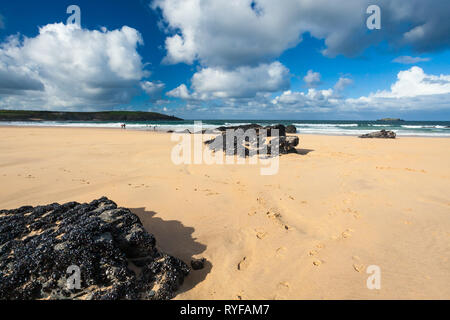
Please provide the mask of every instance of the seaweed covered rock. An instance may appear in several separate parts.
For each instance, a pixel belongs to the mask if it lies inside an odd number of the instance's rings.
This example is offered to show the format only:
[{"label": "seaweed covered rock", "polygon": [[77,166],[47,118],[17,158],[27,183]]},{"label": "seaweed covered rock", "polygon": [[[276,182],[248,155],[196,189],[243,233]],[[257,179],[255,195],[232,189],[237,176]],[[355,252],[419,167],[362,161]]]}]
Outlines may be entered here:
[{"label": "seaweed covered rock", "polygon": [[297,152],[295,147],[299,144],[299,138],[296,136],[281,136],[279,137],[271,140],[269,144],[269,148],[275,151],[271,151],[272,154],[276,154],[276,149],[277,149],[275,145],[278,145],[278,153],[281,154],[295,153]]},{"label": "seaweed covered rock", "polygon": [[386,130],[383,129],[383,130],[366,134],[359,136],[359,138],[374,138],[391,139],[395,139],[396,137],[396,133],[392,131]]},{"label": "seaweed covered rock", "polygon": [[[260,125],[256,124],[244,124],[246,125],[228,126],[222,126],[215,129],[218,131],[225,132],[228,130],[238,131],[239,130],[245,131],[250,130],[255,130],[256,134],[260,134],[263,130],[267,137],[269,137],[273,135],[284,136],[286,135],[286,128],[283,124],[278,124],[270,126],[266,126],[264,127]],[[271,130],[278,130],[276,135],[274,131]]]},{"label": "seaweed covered rock", "polygon": [[[241,128],[236,130],[228,130],[212,139],[203,142],[214,152],[222,151],[227,155],[236,155],[242,157],[250,157],[256,155],[264,155],[277,156],[281,154],[294,153],[296,152],[296,147],[299,143],[299,138],[296,136],[286,136],[285,134],[284,127],[272,126],[274,127],[266,127],[262,129],[256,130],[252,128],[245,131]],[[272,129],[280,130],[281,127],[283,130],[279,136],[272,136]]]},{"label": "seaweed covered rock", "polygon": [[286,126],[286,133],[292,134],[296,134],[297,132],[297,128],[293,125],[290,125]]},{"label": "seaweed covered rock", "polygon": [[[171,299],[190,271],[189,267],[182,261],[157,250],[154,236],[146,232],[139,218],[128,209],[119,207],[113,202],[104,197],[87,204],[81,204],[74,202],[34,207],[28,206],[13,210],[0,210],[0,299],[161,299]],[[70,286],[72,280],[78,268],[79,286]]]}]

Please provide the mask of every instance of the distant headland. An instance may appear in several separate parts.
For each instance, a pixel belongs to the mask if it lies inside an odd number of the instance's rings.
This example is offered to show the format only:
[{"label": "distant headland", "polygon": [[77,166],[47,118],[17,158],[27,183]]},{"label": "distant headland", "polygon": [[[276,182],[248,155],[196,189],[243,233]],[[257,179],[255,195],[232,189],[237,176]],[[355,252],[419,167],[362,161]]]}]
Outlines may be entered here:
[{"label": "distant headland", "polygon": [[183,120],[174,116],[170,116],[154,112],[132,111],[115,111],[93,112],[71,112],[49,111],[36,111],[14,110],[0,110],[0,121],[170,121]]}]

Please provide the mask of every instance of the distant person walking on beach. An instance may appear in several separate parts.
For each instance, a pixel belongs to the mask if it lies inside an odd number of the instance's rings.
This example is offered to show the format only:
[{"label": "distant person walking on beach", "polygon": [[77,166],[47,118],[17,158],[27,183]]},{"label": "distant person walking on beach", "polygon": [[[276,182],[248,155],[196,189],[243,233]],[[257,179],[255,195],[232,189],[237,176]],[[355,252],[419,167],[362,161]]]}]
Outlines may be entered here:
[{"label": "distant person walking on beach", "polygon": [[126,124],[121,124],[121,128],[124,129],[126,129]]}]

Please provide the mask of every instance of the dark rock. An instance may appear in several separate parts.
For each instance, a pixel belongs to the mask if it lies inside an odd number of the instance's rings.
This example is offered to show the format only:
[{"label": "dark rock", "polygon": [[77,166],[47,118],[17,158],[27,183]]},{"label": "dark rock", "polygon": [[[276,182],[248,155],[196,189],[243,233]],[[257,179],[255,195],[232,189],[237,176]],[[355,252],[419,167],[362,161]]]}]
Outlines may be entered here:
[{"label": "dark rock", "polygon": [[206,129],[202,129],[204,130],[194,132],[194,134],[217,134],[217,132],[213,130]]},{"label": "dark rock", "polygon": [[293,125],[289,125],[287,126],[286,127],[286,133],[293,134],[297,133],[297,128]]},{"label": "dark rock", "polygon": [[404,122],[405,120],[398,118],[382,118],[384,119],[379,119],[376,121],[383,122]]},{"label": "dark rock", "polygon": [[272,136],[272,130],[276,129],[277,131],[278,129],[278,135],[281,136],[285,136],[286,134],[286,128],[284,125],[280,124],[269,126],[262,127],[261,125],[255,124],[246,124],[248,125],[228,126],[222,126],[215,129],[222,132],[226,132],[228,130],[235,130],[233,131],[239,130],[246,131],[251,129],[255,130],[257,134],[262,134],[262,130],[264,130],[268,137]]},{"label": "dark rock", "polygon": [[241,129],[244,131],[248,130],[249,129],[253,129],[257,130],[263,127],[257,124],[249,124],[247,125],[229,126],[228,127],[224,126],[222,126],[215,129],[222,132],[224,132],[229,129],[232,130],[236,130]]},{"label": "dark rock", "polygon": [[[0,300],[31,299],[172,299],[177,289],[189,272],[189,267],[182,261],[156,250],[154,236],[146,232],[139,218],[126,208],[118,208],[116,204],[105,197],[87,204],[81,204],[74,202],[34,207],[23,207],[12,210],[0,210]],[[68,277],[67,268],[73,265],[80,267],[81,289],[69,289],[66,283]],[[137,274],[128,267],[133,263],[142,269]]]},{"label": "dark rock", "polygon": [[392,131],[388,131],[383,129],[383,130],[366,134],[359,136],[361,138],[378,138],[391,139],[395,139],[396,137],[396,133]]},{"label": "dark rock", "polygon": [[270,142],[269,147],[272,155],[276,155],[277,154],[276,149],[276,144],[278,144],[278,154],[282,154],[295,153],[297,152],[295,147],[299,144],[299,138],[296,136],[281,136],[278,138],[272,139]]},{"label": "dark rock", "polygon": [[200,259],[192,259],[191,262],[191,266],[193,270],[199,270],[204,268],[204,265],[206,261],[205,257]]},{"label": "dark rock", "polygon": [[262,129],[268,130],[267,131],[267,136],[272,136],[272,130],[278,130],[278,136],[286,136],[286,127],[283,125],[280,124],[272,126],[267,126]]},{"label": "dark rock", "polygon": [[[258,155],[271,155],[275,156],[281,154],[285,154],[295,152],[295,148],[299,142],[299,138],[296,136],[289,136],[281,135],[277,137],[273,137],[268,143],[266,140],[268,132],[261,129],[257,131],[253,129],[245,132],[242,129],[234,130],[227,137],[227,131],[214,138],[204,142],[213,152],[222,151],[227,155],[237,155],[243,157]],[[278,131],[281,127],[277,127]]]}]

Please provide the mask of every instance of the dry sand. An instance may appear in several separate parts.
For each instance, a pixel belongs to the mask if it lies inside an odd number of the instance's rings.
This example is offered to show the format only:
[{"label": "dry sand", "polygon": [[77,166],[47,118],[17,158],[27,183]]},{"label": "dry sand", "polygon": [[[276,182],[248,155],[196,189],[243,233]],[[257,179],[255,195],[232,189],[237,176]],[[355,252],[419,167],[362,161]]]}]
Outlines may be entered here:
[{"label": "dry sand", "polygon": [[[170,156],[173,145],[169,134],[118,130],[51,128],[13,128],[1,127],[0,132],[0,208],[7,209],[23,206],[72,201],[85,202],[104,196],[137,213],[150,233],[154,233],[162,249],[189,262],[192,257],[205,257],[208,261],[206,269],[191,272],[176,299],[436,299],[450,299],[450,160],[450,138],[402,138],[394,140],[369,140],[347,137],[300,135],[300,153],[281,156],[279,174],[261,177],[259,165],[173,165]],[[381,290],[369,290],[366,286],[366,269],[370,264],[381,267]]]}]

